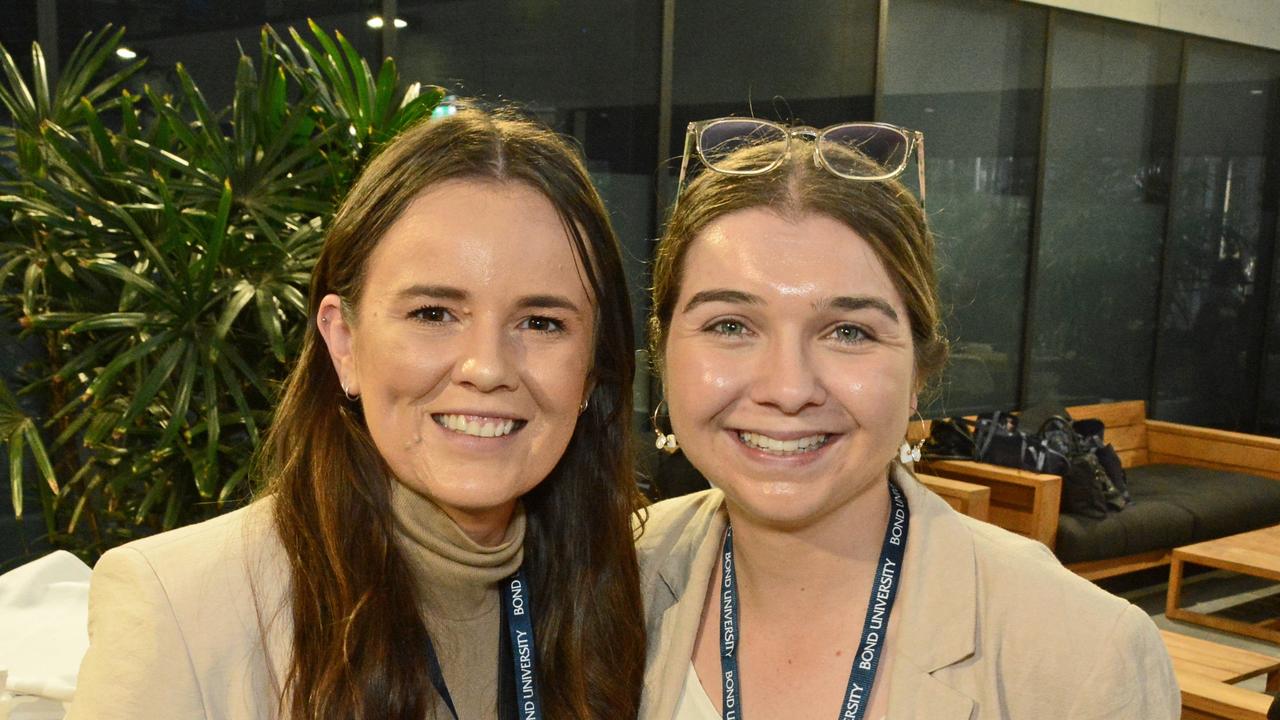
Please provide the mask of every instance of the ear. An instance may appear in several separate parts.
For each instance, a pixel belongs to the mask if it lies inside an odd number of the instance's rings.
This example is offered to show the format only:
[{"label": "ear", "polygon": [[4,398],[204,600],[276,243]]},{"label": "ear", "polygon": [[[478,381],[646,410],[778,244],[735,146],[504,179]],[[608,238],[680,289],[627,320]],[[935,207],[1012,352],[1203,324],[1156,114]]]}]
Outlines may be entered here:
[{"label": "ear", "polygon": [[359,381],[354,352],[354,329],[344,313],[341,298],[335,294],[328,294],[321,301],[316,320],[319,332],[325,342],[336,373],[346,393],[357,397],[360,393]]},{"label": "ear", "polygon": [[910,400],[910,410],[912,414],[918,413],[918,404],[919,398],[918,391],[912,393]]}]

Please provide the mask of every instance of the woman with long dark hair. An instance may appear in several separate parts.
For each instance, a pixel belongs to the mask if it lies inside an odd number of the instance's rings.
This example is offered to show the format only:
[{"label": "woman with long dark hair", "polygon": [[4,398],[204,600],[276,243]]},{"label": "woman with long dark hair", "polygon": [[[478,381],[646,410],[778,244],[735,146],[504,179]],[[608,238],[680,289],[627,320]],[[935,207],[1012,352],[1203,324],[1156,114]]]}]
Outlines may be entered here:
[{"label": "woman with long dark hair", "polygon": [[250,507],[211,521],[130,544],[103,555],[91,588],[90,646],[70,718],[286,718],[308,720],[460,718],[628,718],[637,712],[645,641],[630,521],[638,500],[630,470],[632,327],[617,239],[578,154],[555,134],[526,120],[464,109],[453,116],[417,125],[389,143],[363,172],[335,217],[312,278],[309,322],[300,357],[287,382],[257,469],[267,489]]}]

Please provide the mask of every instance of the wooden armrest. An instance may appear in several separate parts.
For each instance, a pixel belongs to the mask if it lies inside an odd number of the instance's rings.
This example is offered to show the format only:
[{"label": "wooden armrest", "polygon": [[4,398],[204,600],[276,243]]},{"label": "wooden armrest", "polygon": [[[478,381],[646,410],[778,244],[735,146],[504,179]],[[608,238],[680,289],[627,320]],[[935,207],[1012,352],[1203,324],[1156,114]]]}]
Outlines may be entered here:
[{"label": "wooden armrest", "polygon": [[1280,439],[1155,420],[1147,420],[1148,462],[1192,465],[1254,474],[1280,480]]},{"label": "wooden armrest", "polygon": [[1004,528],[1039,541],[1052,548],[1056,540],[1062,478],[1058,476],[1030,472],[972,461],[952,460],[921,462],[919,467],[923,472],[942,477],[985,486],[991,489],[989,521]]},{"label": "wooden armrest", "polygon": [[979,520],[988,521],[991,489],[987,486],[926,474],[917,474],[917,478],[923,484],[941,497],[959,512]]},{"label": "wooden armrest", "polygon": [[1266,720],[1268,710],[1273,699],[1270,695],[1217,681],[1192,673],[1182,673],[1177,678],[1181,692],[1183,707],[1193,709],[1214,717],[1229,718],[1233,720]]}]

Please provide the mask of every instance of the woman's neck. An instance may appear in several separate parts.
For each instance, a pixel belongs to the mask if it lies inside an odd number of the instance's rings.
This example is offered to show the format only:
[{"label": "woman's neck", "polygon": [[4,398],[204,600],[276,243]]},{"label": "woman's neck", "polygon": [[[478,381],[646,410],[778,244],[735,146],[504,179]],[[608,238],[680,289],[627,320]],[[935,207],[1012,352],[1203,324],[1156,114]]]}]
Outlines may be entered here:
[{"label": "woman's neck", "polygon": [[475,543],[483,547],[495,547],[505,542],[510,524],[516,505],[514,500],[503,506],[475,511],[452,507],[440,506],[441,510]]},{"label": "woman's neck", "polygon": [[727,508],[733,530],[734,561],[739,592],[747,602],[794,609],[797,604],[830,602],[874,575],[888,521],[890,501],[887,482],[877,482],[838,508],[802,526],[784,527],[762,522],[728,502]]}]

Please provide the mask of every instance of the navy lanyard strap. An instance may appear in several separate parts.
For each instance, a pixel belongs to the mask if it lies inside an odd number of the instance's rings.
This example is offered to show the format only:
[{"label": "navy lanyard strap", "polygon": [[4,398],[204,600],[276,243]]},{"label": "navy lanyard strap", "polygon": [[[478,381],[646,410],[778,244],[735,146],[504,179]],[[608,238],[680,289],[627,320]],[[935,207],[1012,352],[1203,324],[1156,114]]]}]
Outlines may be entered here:
[{"label": "navy lanyard strap", "polygon": [[[884,539],[858,650],[854,658],[839,720],[862,720],[875,678],[892,609],[896,599],[909,525],[909,510],[902,492],[890,481],[891,508]],[[720,610],[721,620],[722,711],[724,720],[742,720],[743,714],[737,655],[740,632],[740,621],[732,543],[732,526],[726,529],[722,559],[722,577]]]},{"label": "navy lanyard strap", "polygon": [[514,675],[517,715],[522,720],[540,720],[544,719],[538,685],[538,677],[535,663],[536,657],[533,626],[533,610],[529,593],[529,587],[522,570],[500,583],[509,637]]},{"label": "navy lanyard strap", "polygon": [[[508,633],[515,684],[514,691],[518,717],[522,720],[543,720],[536,667],[536,649],[533,630],[533,611],[527,580],[522,569],[500,582],[499,586],[503,607],[503,625]],[[427,656],[431,681],[455,720],[459,717],[453,700],[449,692],[434,646],[428,635]]]}]

